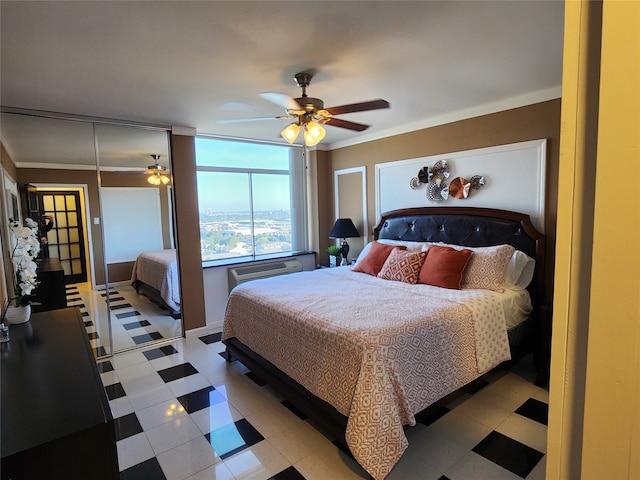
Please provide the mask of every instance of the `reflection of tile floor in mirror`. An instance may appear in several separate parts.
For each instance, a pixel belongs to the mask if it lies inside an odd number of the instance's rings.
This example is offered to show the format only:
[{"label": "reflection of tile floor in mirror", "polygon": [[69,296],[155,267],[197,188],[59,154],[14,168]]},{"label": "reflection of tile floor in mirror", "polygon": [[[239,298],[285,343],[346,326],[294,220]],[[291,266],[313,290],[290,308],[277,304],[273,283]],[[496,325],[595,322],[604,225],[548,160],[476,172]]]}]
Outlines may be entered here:
[{"label": "reflection of tile floor in mirror", "polygon": [[[151,480],[174,479],[201,480],[352,480],[369,478],[355,461],[315,428],[306,418],[239,362],[227,363],[220,354],[225,350],[218,333],[199,337],[181,338],[162,345],[150,346],[118,354],[98,364],[115,421],[120,480]],[[544,480],[545,470],[548,392],[531,383],[534,371],[530,355],[510,369],[496,372],[484,387],[451,403],[433,424],[419,424],[407,431],[410,447],[385,480],[520,480]]]},{"label": "reflection of tile floor in mirror", "polygon": [[[144,296],[136,293],[134,288],[126,284],[112,287],[109,292],[111,315],[111,333],[113,337],[113,347],[115,352],[131,349],[151,341],[170,339],[181,336],[181,321],[173,318],[164,310]],[[67,286],[67,303],[69,307],[78,306],[84,318],[91,345],[97,357],[109,354],[109,334],[108,315],[105,291],[92,290],[87,282]]]}]

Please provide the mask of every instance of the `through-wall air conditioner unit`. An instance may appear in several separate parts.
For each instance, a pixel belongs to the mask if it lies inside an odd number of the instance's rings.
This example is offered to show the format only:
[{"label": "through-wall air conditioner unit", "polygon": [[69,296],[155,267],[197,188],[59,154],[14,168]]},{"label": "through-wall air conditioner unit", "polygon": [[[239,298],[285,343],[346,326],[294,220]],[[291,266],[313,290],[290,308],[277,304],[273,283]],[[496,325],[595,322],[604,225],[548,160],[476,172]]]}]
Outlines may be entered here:
[{"label": "through-wall air conditioner unit", "polygon": [[228,269],[228,279],[229,293],[237,285],[247,281],[302,271],[302,265],[298,259],[290,259],[286,260],[254,264],[246,266],[233,267]]}]

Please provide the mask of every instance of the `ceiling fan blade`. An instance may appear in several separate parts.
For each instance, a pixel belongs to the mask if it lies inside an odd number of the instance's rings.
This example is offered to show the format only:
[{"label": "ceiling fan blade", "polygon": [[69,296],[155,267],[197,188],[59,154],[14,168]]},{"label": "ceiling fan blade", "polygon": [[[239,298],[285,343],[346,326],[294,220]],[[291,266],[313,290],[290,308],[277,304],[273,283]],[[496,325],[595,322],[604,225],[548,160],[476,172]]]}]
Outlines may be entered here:
[{"label": "ceiling fan blade", "polygon": [[304,108],[294,99],[288,95],[279,93],[268,92],[260,94],[261,97],[273,103],[282,107],[286,110],[304,110]]},{"label": "ceiling fan blade", "polygon": [[391,106],[386,100],[380,99],[352,104],[337,106],[324,109],[330,113],[330,114],[335,115],[379,109],[388,108]]},{"label": "ceiling fan blade", "polygon": [[254,121],[274,120],[285,119],[291,119],[294,117],[286,116],[274,116],[270,117],[256,117],[248,118],[226,119],[220,119],[216,120],[216,123],[234,123]]},{"label": "ceiling fan blade", "polygon": [[369,128],[369,125],[366,125],[349,121],[344,120],[333,117],[331,117],[320,120],[319,123],[347,129],[357,131],[363,131]]}]

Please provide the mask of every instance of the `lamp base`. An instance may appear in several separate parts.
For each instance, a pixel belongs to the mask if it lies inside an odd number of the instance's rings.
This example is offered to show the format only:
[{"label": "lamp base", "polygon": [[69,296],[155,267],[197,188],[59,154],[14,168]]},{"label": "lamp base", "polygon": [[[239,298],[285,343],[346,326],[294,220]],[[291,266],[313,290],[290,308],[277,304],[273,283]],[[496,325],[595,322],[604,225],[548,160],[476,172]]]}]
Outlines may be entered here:
[{"label": "lamp base", "polygon": [[343,240],[341,244],[341,252],[342,260],[341,265],[348,265],[348,261],[347,258],[350,248],[345,238]]}]

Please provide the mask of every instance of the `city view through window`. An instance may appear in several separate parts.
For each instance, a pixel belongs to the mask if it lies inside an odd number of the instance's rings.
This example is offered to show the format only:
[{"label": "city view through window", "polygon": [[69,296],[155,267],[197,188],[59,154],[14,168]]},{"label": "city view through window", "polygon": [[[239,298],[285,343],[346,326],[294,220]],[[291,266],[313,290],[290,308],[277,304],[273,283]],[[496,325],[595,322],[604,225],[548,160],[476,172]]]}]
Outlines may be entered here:
[{"label": "city view through window", "polygon": [[240,257],[255,257],[293,251],[291,204],[290,151],[287,147],[207,139],[196,143],[201,252],[203,261],[219,260]]}]

